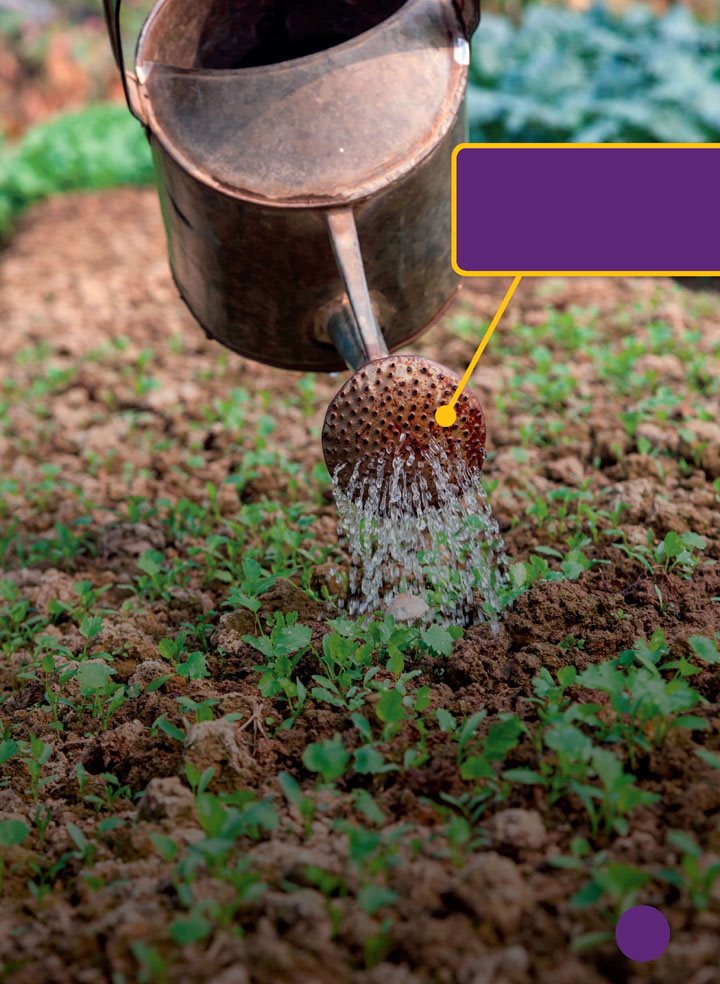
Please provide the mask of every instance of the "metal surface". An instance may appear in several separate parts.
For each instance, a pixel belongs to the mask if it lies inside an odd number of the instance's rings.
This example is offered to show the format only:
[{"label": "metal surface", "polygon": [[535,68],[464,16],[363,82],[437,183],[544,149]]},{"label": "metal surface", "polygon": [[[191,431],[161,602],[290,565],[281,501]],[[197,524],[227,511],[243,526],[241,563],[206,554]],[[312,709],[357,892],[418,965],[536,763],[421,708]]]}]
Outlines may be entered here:
[{"label": "metal surface", "polygon": [[386,357],[389,353],[382,334],[377,329],[363,332],[360,328],[349,305],[345,305],[329,317],[327,323],[327,332],[335,347],[342,357],[348,367],[354,370],[360,369],[371,361]]},{"label": "metal surface", "polygon": [[121,21],[121,0],[103,0],[103,9],[105,21],[115,62],[119,70],[127,105],[131,112],[139,121],[144,122],[138,106],[137,91],[137,79],[134,73],[126,71],[122,44]]},{"label": "metal surface", "polygon": [[[362,318],[372,309],[390,351],[423,332],[446,305],[461,282],[450,266],[450,161],[453,148],[467,136],[462,106],[468,72],[454,47],[463,30],[450,0],[356,0],[285,5],[303,10],[306,20],[292,28],[306,47],[321,23],[331,37],[340,24],[347,33],[375,18],[375,26],[337,45],[287,61],[229,70],[207,68],[210,62],[229,64],[228,38],[254,37],[252,17],[283,4],[278,0],[158,0],[146,24],[138,47],[139,101],[153,151],[173,273],[179,292],[207,334],[244,356],[288,369],[330,371],[344,367],[325,324],[318,325],[319,312],[337,312],[346,296]],[[118,5],[105,0],[116,56],[120,59]],[[246,35],[221,30],[227,16],[247,19]],[[352,242],[349,213],[342,221],[335,207],[351,204],[357,238]],[[362,248],[364,277],[358,272],[357,249]],[[250,58],[262,63],[263,51]]]},{"label": "metal surface", "polygon": [[350,367],[355,368],[371,360],[380,358],[388,354],[388,349],[379,327],[366,280],[362,255],[352,209],[330,210],[326,214],[332,248],[339,271],[345,284],[354,321],[353,336],[359,351],[350,362],[342,346],[347,342],[349,317],[346,309],[341,319],[334,319],[328,322],[328,333],[336,347]]},{"label": "metal surface", "polygon": [[480,0],[458,0],[458,5],[467,36],[470,38],[479,26],[481,13]]},{"label": "metal surface", "polygon": [[432,489],[431,472],[425,454],[438,445],[451,463],[462,463],[472,470],[481,469],[484,462],[486,430],[483,412],[475,397],[465,389],[456,404],[457,422],[451,427],[440,427],[435,421],[435,409],[451,399],[460,378],[444,366],[419,356],[403,355],[389,357],[370,363],[355,373],[344,385],[328,407],[322,433],[323,452],[328,469],[333,475],[340,464],[344,466],[338,475],[341,486],[348,484],[357,464],[359,476],[376,474],[379,456],[400,457],[411,467],[423,473]]},{"label": "metal surface", "polygon": [[[450,165],[453,148],[467,137],[463,104],[468,72],[466,39],[478,18],[475,0],[156,0],[138,43],[136,76],[122,71],[129,104],[146,125],[153,153],[173,275],[180,294],[207,334],[243,356],[287,369],[333,371],[345,365],[332,340],[350,343],[352,333],[335,317],[348,301],[358,320],[353,360],[380,355],[403,345],[426,329],[447,305],[461,283],[450,264],[451,220]],[[123,69],[119,0],[103,0],[115,57]]]},{"label": "metal surface", "polygon": [[[431,152],[453,124],[464,95],[468,66],[455,47],[465,33],[450,0],[409,0],[396,11],[397,0],[384,0],[385,7],[395,11],[375,27],[334,47],[288,61],[235,69],[215,68],[212,56],[198,57],[218,0],[165,0],[155,5],[140,38],[137,57],[148,125],[166,153],[202,183],[247,200],[293,206],[349,204],[358,201],[402,178]],[[327,3],[325,24],[341,23],[345,4]],[[246,16],[260,18],[267,0],[246,0],[243,8],[258,8]],[[233,35],[233,42],[242,48],[242,36]]]},{"label": "metal surface", "polygon": [[[161,149],[151,135],[161,204],[167,233],[171,267],[181,295],[207,334],[243,356],[287,369],[306,371],[335,371],[346,367],[329,338],[318,330],[318,313],[329,307],[335,311],[347,290],[335,260],[324,208],[290,209],[262,206],[220,193],[198,182]],[[353,207],[367,283],[389,351],[406,344],[434,322],[462,282],[450,266],[451,220],[450,172],[452,150],[466,135],[463,115],[431,155],[401,180]]]}]

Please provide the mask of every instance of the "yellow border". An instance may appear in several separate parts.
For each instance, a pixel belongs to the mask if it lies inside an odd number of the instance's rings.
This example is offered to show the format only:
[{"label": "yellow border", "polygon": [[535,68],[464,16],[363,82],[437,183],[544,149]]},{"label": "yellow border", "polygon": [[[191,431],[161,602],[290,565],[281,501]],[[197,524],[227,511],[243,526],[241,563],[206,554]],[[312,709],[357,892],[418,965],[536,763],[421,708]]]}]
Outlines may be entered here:
[{"label": "yellow border", "polygon": [[457,261],[457,159],[460,151],[467,149],[587,149],[601,149],[605,150],[624,149],[705,149],[720,150],[720,143],[559,143],[478,143],[466,142],[456,146],[452,155],[452,249],[451,260],[454,271],[462,277],[513,277],[517,276],[532,277],[560,276],[565,277],[595,276],[600,277],[620,276],[629,277],[684,276],[720,276],[720,271],[624,271],[610,270],[604,271],[520,270],[506,270],[467,271],[461,268]]}]

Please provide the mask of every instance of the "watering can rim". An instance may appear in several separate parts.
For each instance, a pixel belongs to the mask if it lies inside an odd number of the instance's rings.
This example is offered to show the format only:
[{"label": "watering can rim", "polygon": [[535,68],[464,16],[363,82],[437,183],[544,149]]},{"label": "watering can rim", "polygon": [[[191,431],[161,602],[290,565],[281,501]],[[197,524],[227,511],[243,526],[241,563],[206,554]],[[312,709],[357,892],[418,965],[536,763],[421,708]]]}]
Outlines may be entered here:
[{"label": "watering can rim", "polygon": [[[414,6],[421,4],[425,0],[405,0],[402,6],[381,22],[354,36],[329,48],[325,48],[309,54],[291,58],[283,61],[232,69],[215,69],[184,67],[169,65],[165,66],[177,71],[198,77],[206,76],[229,76],[236,75],[249,76],[253,74],[268,74],[284,69],[291,70],[313,60],[321,58],[331,52],[336,52],[367,41],[375,34],[387,28]],[[135,59],[136,70],[144,64],[139,58],[140,51],[153,23],[165,4],[165,0],[154,0],[153,5],[142,27],[137,40]],[[447,5],[453,8],[453,0],[447,0]],[[118,0],[118,7],[122,1]]]},{"label": "watering can rim", "polygon": [[[363,201],[402,178],[429,157],[454,125],[462,106],[468,73],[467,58],[458,55],[458,42],[469,45],[457,5],[450,0],[408,0],[385,20],[358,35],[330,48],[281,62],[238,69],[201,69],[167,66],[142,56],[164,7],[163,0],[156,0],[139,36],[136,52],[137,87],[134,93],[143,123],[169,158],[203,184],[230,197],[271,208],[339,207]],[[324,71],[315,73],[314,83],[332,71],[342,71],[357,65],[352,56],[359,48],[373,47],[372,59],[407,53],[392,43],[402,35],[401,23],[416,15],[422,16],[423,8],[438,18],[431,30],[446,41],[440,46],[447,64],[444,88],[424,112],[411,137],[398,138],[391,147],[382,149],[354,174],[334,183],[330,172],[326,181],[309,179],[301,186],[278,182],[268,190],[264,180],[256,179],[259,168],[247,168],[244,177],[229,176],[219,168],[213,169],[211,155],[204,151],[193,154],[193,141],[183,139],[178,125],[173,133],[148,92],[156,72],[156,79],[171,75],[180,80],[204,79],[220,82],[234,77],[267,85],[274,79],[281,80],[292,73],[304,74],[325,65]],[[407,55],[412,54],[412,45],[408,42]]]}]

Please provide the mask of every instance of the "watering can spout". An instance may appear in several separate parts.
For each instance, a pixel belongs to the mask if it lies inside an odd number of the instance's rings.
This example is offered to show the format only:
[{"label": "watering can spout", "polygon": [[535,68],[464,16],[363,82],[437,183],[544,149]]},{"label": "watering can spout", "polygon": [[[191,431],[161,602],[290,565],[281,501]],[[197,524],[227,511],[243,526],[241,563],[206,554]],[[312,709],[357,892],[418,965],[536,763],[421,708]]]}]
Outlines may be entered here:
[{"label": "watering can spout", "polygon": [[364,265],[353,210],[348,208],[328,211],[327,222],[333,252],[346,289],[348,301],[329,316],[327,326],[328,335],[350,369],[357,370],[372,361],[388,355],[388,349],[377,319],[376,311],[371,299],[364,271]]}]

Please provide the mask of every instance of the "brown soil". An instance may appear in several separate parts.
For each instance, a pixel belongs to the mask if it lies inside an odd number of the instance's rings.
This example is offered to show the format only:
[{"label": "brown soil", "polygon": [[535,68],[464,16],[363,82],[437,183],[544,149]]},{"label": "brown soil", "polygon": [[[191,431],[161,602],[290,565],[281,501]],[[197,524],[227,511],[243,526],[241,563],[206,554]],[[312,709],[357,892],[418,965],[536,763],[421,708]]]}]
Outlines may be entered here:
[{"label": "brown soil", "polygon": [[[389,883],[398,896],[384,948],[374,961],[365,952],[383,922],[339,894],[331,911],[306,869],[342,872],[347,846],[332,821],[353,814],[351,781],[342,777],[305,835],[300,815],[286,806],[275,777],[285,770],[311,791],[315,781],[302,764],[305,747],[340,732],[352,748],[353,730],[344,711],[310,701],[291,729],[273,735],[280,705],[260,696],[253,667],[261,660],[241,637],[254,629],[253,617],[222,608],[230,587],[196,569],[164,598],[123,610],[142,553],[155,549],[177,557],[181,545],[155,514],[132,515],[128,503],[188,500],[208,505],[208,482],[216,486],[218,522],[250,503],[306,504],[307,533],[329,558],[301,588],[297,576],[279,581],[263,599],[263,613],[296,611],[319,645],[328,617],[317,591],[340,568],[331,498],[309,477],[321,458],[319,427],[339,380],[317,377],[309,408],[304,407],[293,375],[238,359],[206,341],[180,303],[168,273],[160,218],[153,192],[123,191],[51,201],[28,214],[0,266],[0,344],[11,406],[0,433],[4,505],[0,535],[7,538],[6,576],[40,615],[55,601],[72,602],[75,581],[105,586],[103,627],[90,652],[113,652],[117,681],[146,684],[164,675],[157,644],[187,624],[208,622],[214,635],[208,654],[209,679],[189,680],[165,670],[166,682],[125,703],[102,731],[81,715],[66,712],[63,731],[49,730],[42,680],[17,673],[30,654],[20,648],[1,659],[6,736],[20,742],[36,734],[54,747],[38,803],[52,811],[47,831],[12,849],[0,911],[0,977],[15,984],[149,980],[222,984],[318,984],[351,980],[363,984],[640,984],[712,984],[718,977],[720,893],[700,912],[679,889],[654,885],[649,897],[669,918],[674,936],[668,953],[650,965],[631,964],[611,942],[576,955],[571,941],[608,926],[600,908],[577,910],[568,903],[587,877],[547,864],[577,836],[589,836],[586,816],[576,802],[549,803],[536,787],[516,786],[508,800],[482,816],[477,847],[457,864],[436,842],[441,821],[432,801],[463,793],[451,747],[435,736],[424,766],[361,778],[392,826],[410,825]],[[527,559],[535,548],[566,542],[562,516],[536,518],[527,507],[561,489],[588,489],[598,509],[626,503],[619,522],[630,543],[690,530],[707,538],[704,560],[719,560],[717,389],[702,381],[685,393],[687,367],[675,355],[644,355],[651,385],[684,394],[666,422],[643,422],[630,438],[619,417],[633,402],[599,372],[586,346],[550,354],[571,369],[576,388],[558,408],[543,410],[542,426],[560,420],[559,432],[518,449],[523,428],[539,421],[518,372],[532,347],[526,333],[554,316],[593,321],[597,339],[617,344],[653,322],[665,322],[677,336],[692,329],[710,381],[719,374],[720,304],[713,294],[689,294],[669,280],[526,280],[472,382],[487,416],[493,505],[513,563]],[[504,614],[498,635],[487,624],[468,629],[447,661],[423,656],[417,663],[432,703],[461,717],[478,709],[534,720],[532,678],[541,670],[606,661],[661,628],[675,657],[688,653],[687,637],[719,632],[720,567],[701,564],[691,577],[649,571],[600,537],[583,548],[597,564],[578,579],[537,583]],[[168,927],[180,911],[169,862],[163,861],[150,836],[161,833],[184,845],[198,837],[198,823],[183,769],[215,767],[211,790],[249,789],[275,798],[279,828],[246,851],[268,888],[207,941],[178,948],[169,942]],[[661,799],[633,813],[629,833],[600,845],[617,862],[656,871],[674,860],[664,838],[669,828],[693,833],[710,859],[720,853],[720,781],[694,753],[696,737],[681,733],[637,764],[637,779]],[[453,317],[490,320],[506,283],[480,279],[467,286],[455,310],[415,350],[462,372],[478,336],[455,331]],[[268,445],[299,470],[297,480],[263,462],[239,493],[224,481],[246,460],[245,436],[270,414],[278,424]],[[72,850],[68,821],[90,834],[109,815],[123,822],[107,834],[95,834],[95,858],[72,857],[39,897],[28,889],[32,860],[46,868]],[[94,782],[106,772],[141,795],[99,813],[79,796],[75,769],[80,762]],[[238,718],[193,724],[184,746],[151,725],[162,715],[179,722],[176,698],[184,695]],[[13,758],[0,785],[0,820],[36,816],[26,770]],[[85,517],[88,545],[66,561],[33,559],[27,548]],[[706,748],[720,745],[720,674],[712,665],[691,679],[705,699]],[[240,388],[249,395],[242,425],[235,432],[206,411]],[[49,628],[78,659],[85,644],[73,619],[59,618]],[[137,940],[160,954],[168,970],[139,970]],[[149,348],[150,387],[138,382],[137,359]],[[508,765],[532,767],[532,749],[524,742]],[[308,685],[317,668],[307,656],[297,669]],[[39,386],[37,347],[46,348]],[[199,874],[198,890],[218,891]]]}]

